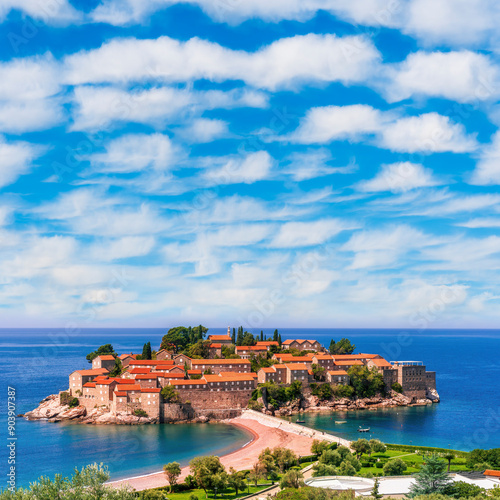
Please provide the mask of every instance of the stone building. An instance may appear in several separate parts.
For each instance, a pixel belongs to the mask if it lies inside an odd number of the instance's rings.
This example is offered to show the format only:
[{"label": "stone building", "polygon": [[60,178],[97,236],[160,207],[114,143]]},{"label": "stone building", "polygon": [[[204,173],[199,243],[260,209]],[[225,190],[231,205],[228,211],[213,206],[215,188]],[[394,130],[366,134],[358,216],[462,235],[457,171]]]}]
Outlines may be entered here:
[{"label": "stone building", "polygon": [[74,396],[77,391],[82,392],[83,385],[91,381],[97,376],[107,374],[109,370],[102,368],[98,368],[100,369],[77,370],[73,372],[69,375],[69,387],[70,393]]},{"label": "stone building", "polygon": [[216,343],[226,345],[228,346],[232,344],[232,339],[230,335],[209,335],[208,338],[212,343]]},{"label": "stone building", "polygon": [[202,359],[192,359],[190,369],[194,369],[201,370],[203,374],[206,370],[210,370],[212,374],[217,374],[222,372],[226,372],[249,373],[251,370],[251,364],[249,360],[239,359],[216,359],[212,360]]},{"label": "stone building", "polygon": [[319,342],[315,340],[293,339],[287,339],[282,344],[283,349],[292,349],[290,348],[296,349],[300,351],[307,350],[322,352],[321,351],[325,350]]},{"label": "stone building", "polygon": [[257,346],[236,346],[235,351],[238,356],[242,359],[249,359],[253,356],[256,357],[260,356],[266,358],[268,350],[266,346],[261,346],[255,345]]},{"label": "stone building", "polygon": [[331,370],[326,372],[326,381],[330,383],[335,384],[348,385],[350,380],[348,373],[344,370]]},{"label": "stone building", "polygon": [[109,371],[113,369],[115,365],[115,357],[111,355],[102,355],[98,356],[92,360],[92,369],[99,369],[104,368],[108,370]]},{"label": "stone building", "polygon": [[174,354],[172,352],[165,349],[162,349],[157,352],[156,357],[157,360],[170,360],[172,359]]}]

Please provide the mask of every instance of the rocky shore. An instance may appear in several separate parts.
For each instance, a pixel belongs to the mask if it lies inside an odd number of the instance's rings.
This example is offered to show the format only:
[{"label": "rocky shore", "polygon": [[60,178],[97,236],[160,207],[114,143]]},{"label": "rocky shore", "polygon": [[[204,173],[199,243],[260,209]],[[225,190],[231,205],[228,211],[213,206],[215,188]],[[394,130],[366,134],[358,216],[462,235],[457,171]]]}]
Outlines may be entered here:
[{"label": "rocky shore", "polygon": [[158,423],[156,419],[147,418],[123,413],[112,414],[103,408],[95,408],[90,412],[82,405],[71,408],[67,405],[61,405],[59,395],[50,395],[41,401],[37,408],[22,415],[21,416],[29,420],[47,420],[51,422],[71,421],[86,424],[108,424],[141,425]]},{"label": "rocky shore", "polygon": [[[427,398],[414,401],[400,393],[393,391],[385,397],[380,395],[370,398],[366,398],[354,399],[344,398],[336,400],[321,400],[318,396],[310,395],[290,402],[286,405],[276,409],[269,405],[261,410],[265,414],[277,416],[288,416],[302,412],[319,412],[369,410],[381,408],[406,407],[413,406],[424,406],[439,402],[439,396],[436,390],[432,389],[427,391]],[[262,398],[259,398],[258,402],[263,404]]]}]

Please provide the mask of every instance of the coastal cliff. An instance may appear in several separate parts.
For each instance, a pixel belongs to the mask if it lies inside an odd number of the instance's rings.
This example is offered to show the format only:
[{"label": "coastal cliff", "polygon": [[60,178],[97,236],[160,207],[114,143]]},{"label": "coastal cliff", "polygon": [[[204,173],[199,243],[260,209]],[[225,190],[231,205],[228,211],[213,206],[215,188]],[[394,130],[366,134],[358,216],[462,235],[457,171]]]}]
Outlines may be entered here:
[{"label": "coastal cliff", "polygon": [[95,408],[88,412],[85,407],[81,405],[71,408],[67,405],[61,405],[59,394],[49,395],[49,396],[42,400],[37,408],[22,415],[25,418],[29,420],[47,420],[51,422],[72,421],[87,424],[113,424],[136,425],[150,424],[157,423],[158,419],[133,415],[125,413],[111,413],[105,408]]},{"label": "coastal cliff", "polygon": [[367,410],[381,408],[405,407],[410,406],[424,406],[439,402],[439,395],[435,389],[428,389],[427,397],[416,401],[393,390],[385,397],[378,395],[371,398],[357,398],[353,399],[347,398],[325,400],[311,394],[290,402],[279,408],[275,408],[271,405],[264,406],[261,398],[257,401],[263,405],[262,413],[278,416],[287,416],[302,412],[343,411]]}]

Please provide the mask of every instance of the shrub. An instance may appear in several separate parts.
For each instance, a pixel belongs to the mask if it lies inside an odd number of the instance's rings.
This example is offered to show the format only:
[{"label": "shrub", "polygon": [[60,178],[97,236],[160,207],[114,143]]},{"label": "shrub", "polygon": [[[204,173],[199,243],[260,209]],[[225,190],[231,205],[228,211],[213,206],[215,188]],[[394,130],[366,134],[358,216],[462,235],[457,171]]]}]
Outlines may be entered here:
[{"label": "shrub", "polygon": [[70,394],[67,392],[61,392],[60,395],[60,405],[68,405],[71,398]]},{"label": "shrub", "polygon": [[376,464],[375,462],[375,467],[380,469],[383,468],[384,464],[381,462],[377,462]]},{"label": "shrub", "polygon": [[78,398],[75,397],[70,400],[68,404],[69,404],[69,407],[72,408],[79,406],[79,402]]},{"label": "shrub", "polygon": [[148,417],[148,414],[144,410],[140,408],[136,408],[134,411],[134,415],[140,417]]},{"label": "shrub", "polygon": [[394,383],[393,383],[391,387],[392,389],[393,390],[398,393],[402,393],[403,391],[403,389],[400,383],[396,382]]},{"label": "shrub", "polygon": [[250,400],[248,404],[248,408],[255,411],[261,411],[263,407],[263,404],[255,400]]},{"label": "shrub", "polygon": [[402,460],[398,458],[390,460],[383,466],[383,470],[385,475],[390,476],[402,475],[406,471],[407,467],[406,463]]},{"label": "shrub", "polygon": [[337,385],[333,387],[333,395],[334,395],[336,399],[348,398],[352,398],[354,395],[355,391],[354,387],[353,387],[349,385]]}]

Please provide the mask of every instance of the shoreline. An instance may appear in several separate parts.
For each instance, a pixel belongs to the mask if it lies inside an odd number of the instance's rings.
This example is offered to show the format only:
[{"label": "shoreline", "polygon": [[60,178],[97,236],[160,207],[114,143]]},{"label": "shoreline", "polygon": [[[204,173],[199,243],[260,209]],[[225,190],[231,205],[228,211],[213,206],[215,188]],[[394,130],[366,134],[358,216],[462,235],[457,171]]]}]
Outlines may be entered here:
[{"label": "shoreline", "polygon": [[[236,450],[220,457],[221,461],[226,468],[233,467],[237,470],[243,470],[250,469],[257,459],[262,450],[268,447],[273,448],[279,446],[283,446],[291,449],[299,456],[309,455],[311,446],[314,439],[324,439],[337,442],[348,442],[341,438],[276,418],[247,410],[241,416],[222,422],[239,428],[250,435],[252,439],[244,445]],[[128,485],[138,491],[164,486],[168,484],[162,470],[137,476],[107,482],[107,484],[117,488]],[[178,482],[182,482],[189,473],[189,465],[182,467]]]}]

